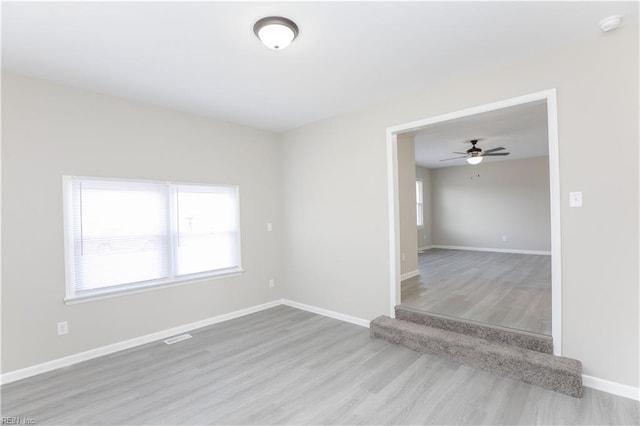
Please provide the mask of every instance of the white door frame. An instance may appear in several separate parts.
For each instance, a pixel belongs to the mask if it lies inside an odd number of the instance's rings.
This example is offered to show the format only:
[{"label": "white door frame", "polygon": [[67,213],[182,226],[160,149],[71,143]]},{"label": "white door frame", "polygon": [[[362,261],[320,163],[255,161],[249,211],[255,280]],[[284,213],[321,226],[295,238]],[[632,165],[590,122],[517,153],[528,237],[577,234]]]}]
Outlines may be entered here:
[{"label": "white door frame", "polygon": [[554,351],[555,355],[562,355],[561,336],[562,332],[561,325],[561,233],[558,133],[556,88],[495,102],[398,125],[387,128],[387,184],[389,219],[390,292],[390,317],[395,317],[394,309],[401,299],[400,270],[400,235],[398,185],[397,140],[397,134],[420,130],[433,124],[541,100],[546,100],[548,128],[550,195],[551,242],[552,264],[552,334]]}]

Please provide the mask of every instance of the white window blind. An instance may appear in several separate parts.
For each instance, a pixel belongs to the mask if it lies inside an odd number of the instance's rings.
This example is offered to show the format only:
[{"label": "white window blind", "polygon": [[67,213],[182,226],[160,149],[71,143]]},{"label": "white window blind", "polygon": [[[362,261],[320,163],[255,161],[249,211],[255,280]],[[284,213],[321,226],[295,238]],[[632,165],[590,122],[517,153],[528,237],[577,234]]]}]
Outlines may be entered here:
[{"label": "white window blind", "polygon": [[232,186],[177,184],[166,182],[131,181],[73,177],[66,176],[64,180],[65,188],[65,217],[67,276],[67,299],[72,299],[170,283],[189,279],[240,271],[238,188]]},{"label": "white window blind", "polygon": [[416,180],[416,197],[417,219],[417,226],[420,227],[424,226],[424,216],[423,193],[423,180]]},{"label": "white window blind", "polygon": [[181,275],[230,268],[238,266],[238,230],[236,209],[237,205],[235,188],[186,185],[176,185],[177,221],[176,274]]}]

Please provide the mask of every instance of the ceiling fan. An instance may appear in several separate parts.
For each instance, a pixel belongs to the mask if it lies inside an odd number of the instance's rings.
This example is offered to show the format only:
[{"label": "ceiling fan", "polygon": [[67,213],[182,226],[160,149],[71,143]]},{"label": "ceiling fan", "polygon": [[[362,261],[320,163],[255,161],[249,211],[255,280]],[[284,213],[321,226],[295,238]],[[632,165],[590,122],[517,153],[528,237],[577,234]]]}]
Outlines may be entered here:
[{"label": "ceiling fan", "polygon": [[469,141],[473,146],[465,152],[452,152],[455,154],[461,154],[461,156],[443,159],[439,161],[446,161],[465,158],[469,164],[479,164],[485,156],[505,156],[510,154],[509,152],[501,153],[496,152],[501,151],[507,149],[503,147],[498,147],[482,151],[484,150],[476,146],[479,140],[480,139],[475,139]]}]

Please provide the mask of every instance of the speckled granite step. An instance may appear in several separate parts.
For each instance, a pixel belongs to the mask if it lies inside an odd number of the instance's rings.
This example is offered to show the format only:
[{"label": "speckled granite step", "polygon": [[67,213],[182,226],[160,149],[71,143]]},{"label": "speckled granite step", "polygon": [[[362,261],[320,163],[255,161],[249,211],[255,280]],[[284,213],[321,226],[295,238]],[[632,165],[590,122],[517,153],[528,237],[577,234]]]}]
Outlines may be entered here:
[{"label": "speckled granite step", "polygon": [[549,354],[553,354],[553,339],[549,336],[485,324],[469,320],[454,318],[444,315],[429,313],[401,305],[395,307],[395,318],[402,320],[467,335],[512,346],[514,346]]},{"label": "speckled granite step", "polygon": [[499,375],[505,376],[575,397],[582,397],[583,392],[582,381],[582,366],[580,361],[507,345],[463,334],[382,316],[371,321],[370,328],[372,337],[383,339],[392,343],[401,345],[416,351],[437,356]]}]

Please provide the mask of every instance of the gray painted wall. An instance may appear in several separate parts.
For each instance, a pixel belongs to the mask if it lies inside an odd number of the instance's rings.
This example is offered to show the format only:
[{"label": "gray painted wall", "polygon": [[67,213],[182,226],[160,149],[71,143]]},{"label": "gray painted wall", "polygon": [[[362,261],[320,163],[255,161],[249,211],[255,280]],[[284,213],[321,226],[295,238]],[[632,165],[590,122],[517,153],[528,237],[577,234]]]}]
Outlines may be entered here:
[{"label": "gray painted wall", "polygon": [[[286,208],[283,256],[288,260],[284,271],[288,297],[301,302],[367,319],[388,313],[390,301],[386,137],[387,127],[552,88],[557,89],[558,101],[560,182],[562,241],[562,351],[564,355],[582,360],[585,374],[637,387],[639,374],[638,245],[638,127],[638,27],[627,26],[606,34],[599,33],[570,44],[487,69],[474,71],[356,111],[302,127],[283,135],[283,204]],[[568,207],[569,191],[584,191],[584,208]],[[610,162],[600,152],[604,143],[608,151],[623,153]]]},{"label": "gray painted wall", "polygon": [[[433,210],[433,241],[435,245],[544,251],[551,251],[550,228],[550,202],[548,156],[480,164],[474,166],[468,165],[431,169],[433,183],[432,202]],[[507,237],[506,241],[501,240],[503,236]]]},{"label": "gray painted wall", "polygon": [[[2,371],[6,372],[263,303],[282,297],[279,269],[280,232],[266,233],[266,224],[273,221],[275,230],[280,229],[279,149],[275,135],[209,119],[148,106],[3,73],[2,93]],[[66,306],[62,301],[65,294],[62,203],[62,178],[64,174],[240,185],[243,275]],[[70,334],[56,335],[56,321],[69,321]],[[268,281],[276,278],[276,287],[269,290]]]},{"label": "gray painted wall", "polygon": [[[563,355],[582,360],[585,374],[638,387],[639,331],[638,286],[639,254],[638,245],[638,138],[638,27],[624,26],[612,33],[601,34],[519,60],[462,75],[362,109],[278,135],[14,76],[3,76],[2,233],[2,371],[5,372],[283,297],[370,320],[389,311],[390,302],[386,138],[386,127],[551,88],[557,88],[559,121],[562,243],[562,303]],[[62,237],[61,178],[62,174],[76,174],[239,184],[241,188],[243,263],[247,271],[243,276],[209,281],[65,307]],[[568,208],[568,191],[584,191],[584,208]],[[55,322],[69,319],[71,334],[55,336]],[[626,154],[605,162],[599,148],[604,143],[610,151]],[[266,281],[274,276],[281,285],[270,291]],[[273,234],[265,233],[268,221],[275,223]]]},{"label": "gray painted wall", "polygon": [[418,263],[418,243],[416,229],[417,229],[416,194],[416,179],[415,158],[414,137],[406,135],[398,135],[398,142],[397,154],[398,162],[398,192],[400,211],[400,236],[401,258],[401,274],[411,273],[417,271]]}]

